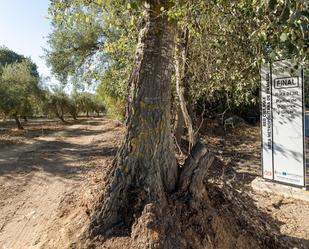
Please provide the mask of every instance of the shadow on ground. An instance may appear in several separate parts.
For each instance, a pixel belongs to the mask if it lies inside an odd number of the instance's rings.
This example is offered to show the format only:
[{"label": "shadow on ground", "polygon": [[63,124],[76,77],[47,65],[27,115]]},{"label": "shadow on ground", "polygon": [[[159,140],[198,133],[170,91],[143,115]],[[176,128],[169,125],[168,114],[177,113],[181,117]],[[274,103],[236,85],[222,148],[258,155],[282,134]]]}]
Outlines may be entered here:
[{"label": "shadow on ground", "polygon": [[31,172],[40,170],[52,175],[61,177],[70,178],[77,177],[86,170],[92,170],[84,166],[82,164],[93,156],[115,156],[118,147],[109,146],[105,147],[101,145],[99,146],[95,138],[100,135],[104,140],[104,134],[110,132],[114,128],[102,128],[102,130],[93,130],[87,129],[87,125],[102,125],[102,122],[93,122],[97,124],[94,124],[90,121],[89,124],[85,124],[80,128],[75,129],[75,128],[66,129],[59,134],[55,132],[55,136],[51,136],[54,140],[35,139],[34,145],[15,145],[8,148],[1,152],[0,159],[0,176],[11,176],[15,174],[26,174]]},{"label": "shadow on ground", "polygon": [[[221,126],[211,121],[207,123],[205,139],[211,150],[216,156],[217,159],[209,171],[207,188],[211,199],[215,207],[221,214],[224,218],[235,217],[239,226],[244,229],[241,231],[245,234],[249,233],[253,236],[260,236],[264,248],[295,248],[302,249],[309,248],[309,240],[304,234],[299,238],[287,235],[282,233],[281,228],[293,220],[285,219],[279,219],[273,214],[287,204],[279,197],[264,197],[272,209],[268,210],[257,205],[257,202],[250,193],[252,193],[251,182],[257,177],[261,177],[261,159],[260,148],[261,144],[260,139],[259,126],[250,126],[245,124],[235,128],[226,130]],[[283,245],[278,247],[278,243]]]}]

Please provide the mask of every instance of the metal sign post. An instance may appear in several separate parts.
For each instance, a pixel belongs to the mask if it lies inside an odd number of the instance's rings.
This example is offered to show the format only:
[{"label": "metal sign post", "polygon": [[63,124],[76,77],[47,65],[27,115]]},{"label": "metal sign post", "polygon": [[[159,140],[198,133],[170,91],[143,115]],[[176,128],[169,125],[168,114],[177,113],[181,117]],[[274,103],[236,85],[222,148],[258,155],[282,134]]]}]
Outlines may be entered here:
[{"label": "metal sign post", "polygon": [[298,186],[305,186],[305,145],[304,141],[305,137],[304,130],[304,97],[303,90],[304,86],[303,73],[302,69],[295,69],[294,65],[289,60],[284,60],[271,63],[263,64],[261,72],[261,116],[262,150],[262,157],[263,177],[267,179]]}]

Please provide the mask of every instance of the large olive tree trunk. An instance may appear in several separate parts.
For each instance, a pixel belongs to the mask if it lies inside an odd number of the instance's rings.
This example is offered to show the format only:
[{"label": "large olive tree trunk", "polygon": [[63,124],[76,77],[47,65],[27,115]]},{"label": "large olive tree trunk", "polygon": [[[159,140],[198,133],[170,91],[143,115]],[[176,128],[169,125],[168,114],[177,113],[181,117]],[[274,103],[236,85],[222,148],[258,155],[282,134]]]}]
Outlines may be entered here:
[{"label": "large olive tree trunk", "polygon": [[[127,129],[124,142],[116,157],[112,171],[107,175],[108,187],[98,203],[91,218],[90,235],[93,237],[97,235],[107,236],[122,233],[127,230],[134,242],[131,248],[137,249],[152,248],[185,248],[186,242],[182,241],[181,230],[178,225],[182,223],[181,216],[182,208],[175,210],[179,198],[183,198],[192,203],[197,203],[190,200],[206,196],[202,186],[206,170],[214,159],[208,152],[204,144],[200,143],[193,149],[184,166],[180,168],[176,162],[171,130],[170,106],[171,102],[171,76],[175,42],[173,22],[168,21],[168,17],[160,11],[162,5],[167,10],[166,1],[149,0],[145,5],[144,26],[141,30],[133,68],[129,83],[129,93],[127,111],[128,115],[127,124]],[[204,201],[204,197],[197,201]]]},{"label": "large olive tree trunk", "polygon": [[[174,191],[178,175],[178,167],[176,162],[171,132],[170,112],[171,98],[170,81],[171,79],[174,37],[174,30],[166,15],[159,10],[163,6],[167,7],[165,1],[148,0],[145,4],[144,19],[144,26],[141,30],[132,73],[129,80],[130,92],[128,108],[127,130],[124,142],[117,156],[108,189],[102,199],[102,203],[98,205],[93,221],[92,234],[107,233],[118,227],[126,227],[131,228],[143,212],[150,212],[159,219],[162,215],[162,211],[167,204],[166,193]],[[151,249],[156,242],[150,240],[146,242]]]}]

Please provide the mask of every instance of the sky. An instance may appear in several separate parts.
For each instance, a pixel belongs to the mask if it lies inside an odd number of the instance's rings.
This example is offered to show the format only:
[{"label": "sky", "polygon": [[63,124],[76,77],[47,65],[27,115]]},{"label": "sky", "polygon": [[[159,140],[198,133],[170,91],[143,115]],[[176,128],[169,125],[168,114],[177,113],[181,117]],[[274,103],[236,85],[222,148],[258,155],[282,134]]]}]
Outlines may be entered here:
[{"label": "sky", "polygon": [[49,4],[49,0],[0,0],[0,46],[5,46],[14,51],[25,56],[30,57],[37,64],[40,75],[45,77],[51,75],[50,71],[46,65],[44,58],[40,58],[44,55],[43,48],[48,48],[47,43],[47,36],[51,31],[50,21],[46,18]]}]

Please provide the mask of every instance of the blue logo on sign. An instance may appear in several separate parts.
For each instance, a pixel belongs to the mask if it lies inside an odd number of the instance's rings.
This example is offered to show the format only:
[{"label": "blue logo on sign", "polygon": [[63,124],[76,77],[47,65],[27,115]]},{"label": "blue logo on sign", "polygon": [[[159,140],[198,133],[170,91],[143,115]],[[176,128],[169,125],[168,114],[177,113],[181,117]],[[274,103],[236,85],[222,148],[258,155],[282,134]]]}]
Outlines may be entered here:
[{"label": "blue logo on sign", "polygon": [[288,174],[285,172],[281,172],[283,173],[281,174],[286,176]]}]

